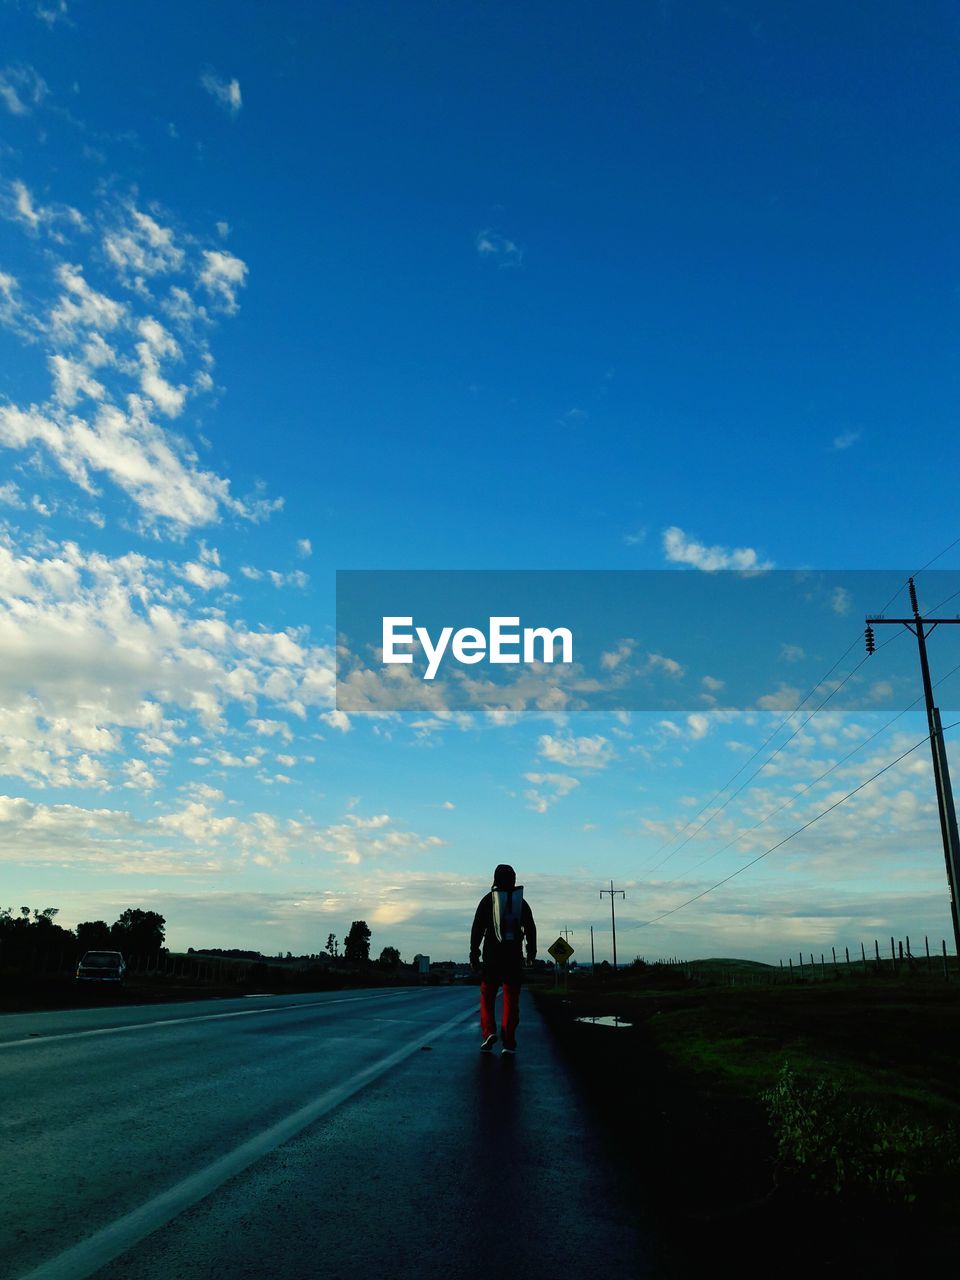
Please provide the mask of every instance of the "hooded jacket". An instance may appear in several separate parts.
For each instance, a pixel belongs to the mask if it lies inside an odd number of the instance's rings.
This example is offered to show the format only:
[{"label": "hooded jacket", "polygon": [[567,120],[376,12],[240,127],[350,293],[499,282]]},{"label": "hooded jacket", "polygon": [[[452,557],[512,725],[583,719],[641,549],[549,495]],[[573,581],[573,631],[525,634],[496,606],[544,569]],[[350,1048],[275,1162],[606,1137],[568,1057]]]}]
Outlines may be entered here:
[{"label": "hooded jacket", "polygon": [[516,885],[516,873],[510,865],[502,864],[496,868],[492,889],[480,901],[477,907],[471,932],[470,959],[472,965],[481,964],[481,947],[483,979],[519,983],[522,976],[524,942],[528,961],[532,963],[536,955],[536,927],[531,909],[523,895],[523,887]]}]

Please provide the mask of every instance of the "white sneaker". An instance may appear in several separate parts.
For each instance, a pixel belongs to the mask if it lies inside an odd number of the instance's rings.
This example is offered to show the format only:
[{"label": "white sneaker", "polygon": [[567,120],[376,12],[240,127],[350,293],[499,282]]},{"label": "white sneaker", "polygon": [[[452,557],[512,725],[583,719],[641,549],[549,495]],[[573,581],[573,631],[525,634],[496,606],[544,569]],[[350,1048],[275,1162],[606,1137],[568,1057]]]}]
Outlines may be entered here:
[{"label": "white sneaker", "polygon": [[497,1035],[494,1033],[490,1033],[483,1041],[481,1045],[481,1052],[490,1052],[497,1040]]}]

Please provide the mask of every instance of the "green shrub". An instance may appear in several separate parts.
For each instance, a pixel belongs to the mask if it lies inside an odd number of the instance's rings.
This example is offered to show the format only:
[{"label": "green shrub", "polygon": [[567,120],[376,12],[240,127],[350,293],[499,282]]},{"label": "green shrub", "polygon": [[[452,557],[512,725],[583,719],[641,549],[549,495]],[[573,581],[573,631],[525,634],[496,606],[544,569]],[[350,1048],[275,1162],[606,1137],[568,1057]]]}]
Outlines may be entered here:
[{"label": "green shrub", "polygon": [[940,1129],[881,1112],[878,1108],[851,1102],[839,1084],[824,1080],[801,1080],[785,1062],[773,1087],[761,1093],[777,1143],[779,1164],[786,1174],[808,1181],[822,1195],[876,1194],[894,1203],[913,1204],[925,1179],[960,1168],[960,1142],[954,1125]]}]

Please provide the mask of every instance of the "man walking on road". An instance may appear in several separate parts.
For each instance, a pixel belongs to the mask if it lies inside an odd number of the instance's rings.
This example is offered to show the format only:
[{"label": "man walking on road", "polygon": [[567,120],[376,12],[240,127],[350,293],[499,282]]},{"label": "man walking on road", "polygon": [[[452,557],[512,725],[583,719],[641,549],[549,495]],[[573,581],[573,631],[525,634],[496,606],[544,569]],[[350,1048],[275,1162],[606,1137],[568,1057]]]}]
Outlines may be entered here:
[{"label": "man walking on road", "polygon": [[523,896],[523,886],[516,886],[516,875],[512,866],[502,864],[496,867],[492,890],[479,901],[471,931],[470,962],[473,969],[481,968],[480,1009],[482,1051],[491,1052],[497,1040],[495,1009],[498,987],[503,987],[502,1030],[502,1054],[512,1056],[516,1050],[516,1031],[519,1021],[519,1000],[523,963],[523,945],[525,941],[528,965],[536,958],[536,929],[532,911]]}]

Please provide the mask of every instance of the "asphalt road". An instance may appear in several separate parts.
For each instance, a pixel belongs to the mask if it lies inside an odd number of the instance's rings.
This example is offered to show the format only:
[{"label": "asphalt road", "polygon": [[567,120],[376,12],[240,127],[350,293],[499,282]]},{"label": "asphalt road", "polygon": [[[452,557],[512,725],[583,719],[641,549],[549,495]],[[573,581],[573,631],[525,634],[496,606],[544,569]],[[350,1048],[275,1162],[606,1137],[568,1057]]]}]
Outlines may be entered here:
[{"label": "asphalt road", "polygon": [[544,1277],[588,1269],[610,1280],[655,1274],[653,1233],[623,1175],[609,1164],[575,1089],[526,991],[516,1060],[480,1054],[475,987],[356,991],[11,1015],[0,1017],[0,1276],[5,1280],[165,1280],[376,1277],[386,1280],[499,1274]]}]

